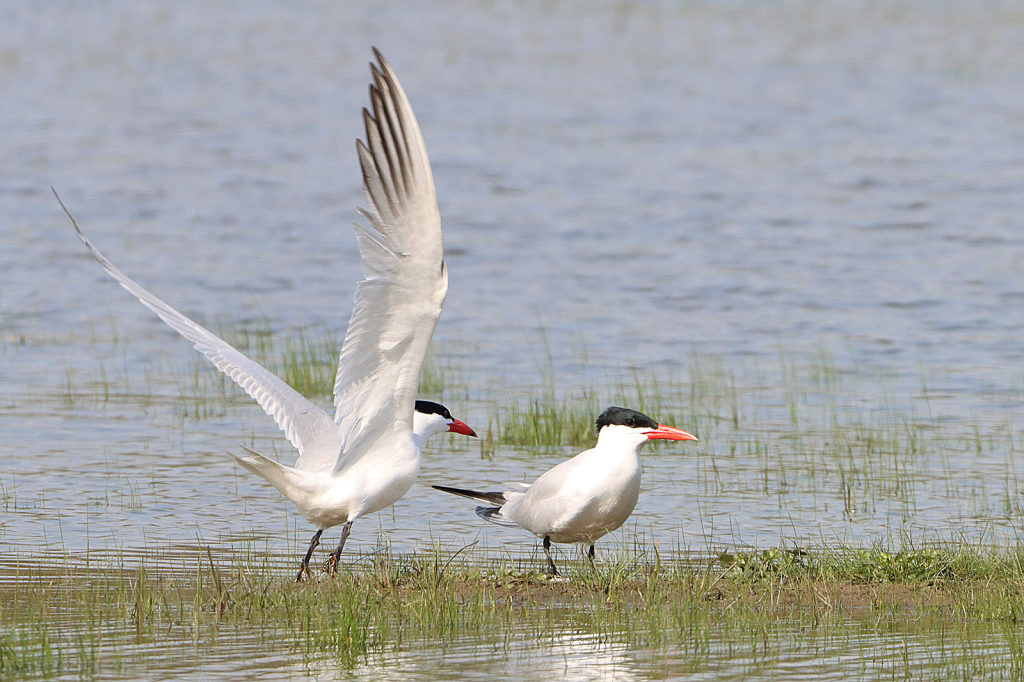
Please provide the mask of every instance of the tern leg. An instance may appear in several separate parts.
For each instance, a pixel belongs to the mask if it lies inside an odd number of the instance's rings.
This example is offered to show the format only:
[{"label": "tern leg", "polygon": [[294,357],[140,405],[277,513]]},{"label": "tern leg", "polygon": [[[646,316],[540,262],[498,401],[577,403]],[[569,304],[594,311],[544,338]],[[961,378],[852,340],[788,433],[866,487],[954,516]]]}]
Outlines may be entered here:
[{"label": "tern leg", "polygon": [[551,555],[550,550],[551,542],[549,536],[545,536],[543,540],[543,546],[548,562],[548,569],[547,573],[550,575],[555,576],[559,575]]},{"label": "tern leg", "polygon": [[309,577],[308,564],[315,549],[320,543],[320,538],[323,532],[323,529],[319,529],[312,537],[308,550],[304,558],[299,572],[297,577],[296,582],[301,582]]},{"label": "tern leg", "polygon": [[595,544],[590,544],[587,555],[591,563],[593,563],[595,559]]},{"label": "tern leg", "polygon": [[328,573],[333,576],[335,574],[345,543],[349,536],[353,521],[350,521],[345,524],[343,528],[340,542],[337,548],[330,556],[328,562]]}]

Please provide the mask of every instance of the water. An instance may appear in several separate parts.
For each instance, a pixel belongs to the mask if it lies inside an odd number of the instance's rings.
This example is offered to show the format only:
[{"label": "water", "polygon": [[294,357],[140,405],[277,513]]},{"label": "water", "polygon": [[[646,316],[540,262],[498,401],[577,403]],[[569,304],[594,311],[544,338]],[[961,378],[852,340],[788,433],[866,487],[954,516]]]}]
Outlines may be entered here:
[{"label": "water", "polygon": [[[685,376],[693,352],[716,355],[730,371],[774,374],[781,353],[811,358],[823,348],[857,373],[852,399],[872,404],[882,392],[954,431],[1020,439],[1024,338],[1023,128],[1024,14],[1010,2],[754,2],[451,3],[441,7],[400,3],[176,3],[155,1],[62,6],[9,1],[0,12],[0,224],[0,434],[0,540],[6,554],[124,550],[200,542],[224,549],[260,541],[275,555],[296,555],[311,532],[267,486],[237,469],[226,453],[246,443],[288,454],[273,426],[244,396],[208,420],[182,419],[179,404],[195,351],[110,281],[79,244],[49,191],[55,187],[96,244],[121,268],[188,315],[343,335],[360,267],[350,223],[362,198],[354,147],[366,98],[370,44],[389,57],[413,103],[432,156],[452,283],[434,345],[479,388],[496,376],[511,386],[537,386],[548,371],[569,394],[587,380],[634,369]],[[684,447],[663,448],[647,460],[642,501],[625,534],[602,543],[610,551],[648,540],[693,549],[817,541],[867,543],[903,533],[1013,541],[1019,506],[1015,448],[909,461],[910,493],[877,496],[850,515],[835,471],[780,485],[784,450],[759,459],[727,455],[725,441],[711,439],[699,459]],[[419,485],[394,508],[355,526],[353,552],[370,552],[383,532],[397,551],[470,543],[529,554],[534,540],[508,530],[481,528],[471,510]],[[424,482],[527,481],[571,452],[500,450],[490,462],[465,443],[440,443],[424,461]],[[470,399],[458,416],[473,425],[487,422],[486,407]],[[118,387],[113,396],[98,396],[100,375]],[[764,406],[768,430],[786,405]],[[927,380],[928,410],[915,402]]]},{"label": "water", "polygon": [[[467,622],[439,623],[440,633],[417,621],[415,608],[406,615],[401,635],[369,631],[364,642],[346,643],[345,630],[324,628],[312,609],[313,623],[285,622],[272,618],[259,624],[206,614],[176,619],[175,610],[155,619],[111,618],[102,606],[84,614],[53,605],[47,622],[53,651],[48,679],[266,679],[468,680],[485,679],[646,680],[750,679],[825,680],[922,678],[929,679],[1017,679],[1020,673],[1019,632],[1012,624],[985,622],[961,623],[955,618],[914,611],[887,613],[883,607],[871,613],[791,610],[760,618],[749,604],[741,616],[726,609],[710,620],[700,605],[669,610],[678,620],[662,617],[663,630],[653,630],[645,615],[609,605],[612,616],[534,602],[517,609],[503,604],[493,613],[478,614],[485,627],[466,627]],[[607,607],[599,603],[590,607],[598,612]]]}]

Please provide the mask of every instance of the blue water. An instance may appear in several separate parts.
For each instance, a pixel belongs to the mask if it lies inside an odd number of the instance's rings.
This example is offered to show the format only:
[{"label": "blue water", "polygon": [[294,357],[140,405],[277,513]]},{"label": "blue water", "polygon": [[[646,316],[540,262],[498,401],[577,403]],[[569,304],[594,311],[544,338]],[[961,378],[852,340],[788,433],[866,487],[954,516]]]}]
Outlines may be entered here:
[{"label": "blue water", "polygon": [[[111,2],[95,5],[7,2],[0,14],[0,352],[0,548],[23,557],[39,551],[141,551],[170,544],[261,542],[281,556],[299,552],[310,530],[270,488],[236,468],[226,453],[252,444],[290,454],[271,423],[242,396],[223,414],[198,422],[181,418],[178,386],[195,365],[194,350],[108,279],[77,241],[49,190],[54,186],[92,239],[118,266],[182,311],[206,320],[268,321],[275,332],[344,333],[360,266],[350,225],[362,198],[353,140],[360,135],[371,44],[386,54],[413,102],[432,158],[452,282],[434,348],[475,384],[539,385],[548,371],[568,395],[596,377],[641,371],[685,376],[694,352],[719,357],[728,371],[776,377],[780,354],[811,359],[824,348],[871,387],[887,376],[896,401],[919,397],[925,376],[935,420],[963,433],[1019,440],[1024,381],[1024,191],[1024,16],[1012,2],[792,2],[336,3]],[[817,541],[870,542],[909,530],[948,538],[962,531],[1012,541],[1018,519],[1017,450],[992,448],[974,459],[956,452],[907,466],[924,468],[908,498],[863,492],[873,502],[851,516],[831,472],[785,494],[766,461],[727,454],[729,443],[712,439],[704,450],[665,447],[647,460],[642,501],[625,534],[608,539],[608,552],[630,546],[634,538],[696,549]],[[370,551],[384,534],[398,551],[479,540],[496,551],[533,552],[533,539],[513,531],[481,528],[470,510],[419,486],[391,510],[356,525],[352,552]],[[528,480],[571,453],[499,449],[492,462],[456,441],[439,444],[425,460],[423,482]],[[469,401],[460,419],[487,425],[487,406]],[[882,397],[858,385],[854,396],[868,403]],[[101,375],[119,395],[98,396]]]}]

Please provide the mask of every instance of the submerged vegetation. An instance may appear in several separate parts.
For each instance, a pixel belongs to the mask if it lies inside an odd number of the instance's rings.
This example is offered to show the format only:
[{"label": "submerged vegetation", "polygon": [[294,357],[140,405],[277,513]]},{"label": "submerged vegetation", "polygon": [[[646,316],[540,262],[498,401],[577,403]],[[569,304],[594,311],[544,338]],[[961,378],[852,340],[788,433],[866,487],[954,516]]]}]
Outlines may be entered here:
[{"label": "submerged vegetation", "polygon": [[[1024,453],[1024,440],[1013,416],[1024,407],[1024,395],[1018,382],[981,395],[995,407],[982,417],[948,408],[962,387],[923,373],[914,377],[861,371],[853,363],[842,364],[824,348],[815,353],[797,355],[780,350],[777,363],[726,362],[720,357],[691,353],[675,368],[603,370],[586,367],[569,379],[557,377],[550,361],[538,363],[537,380],[531,383],[489,374],[485,381],[472,376],[449,357],[430,354],[422,373],[420,397],[439,400],[476,427],[482,456],[493,457],[498,448],[513,449],[520,457],[553,452],[571,454],[596,442],[592,420],[607,406],[616,404],[641,410],[663,422],[696,433],[701,441],[686,449],[698,466],[693,483],[712,495],[737,487],[780,498],[796,493],[824,497],[848,519],[886,509],[895,510],[905,521],[916,513],[920,491],[927,487],[951,499],[970,500],[970,514],[998,518],[1004,526],[1024,511],[1024,493],[1013,462]],[[140,371],[125,359],[113,367],[99,359],[86,368],[67,366],[61,393],[69,406],[82,402],[172,406],[180,423],[220,419],[253,403],[233,382],[192,352],[184,367],[169,366],[165,359]],[[275,331],[267,320],[243,323],[218,319],[209,324],[217,333],[329,411],[339,349],[337,338],[327,332]],[[92,344],[123,347],[113,322],[109,336],[90,329]],[[450,445],[456,449],[477,448],[477,441]]]},{"label": "submerged vegetation", "polygon": [[[901,677],[930,666],[959,678],[1024,676],[1024,634],[1015,626],[1024,613],[1024,549],[984,553],[968,547],[946,546],[915,550],[766,550],[740,555],[662,559],[654,549],[593,567],[582,562],[572,565],[567,581],[556,580],[513,563],[484,562],[463,552],[397,557],[384,553],[361,559],[335,576],[300,585],[284,581],[281,569],[262,556],[229,561],[199,547],[192,554],[138,560],[134,567],[83,562],[70,566],[6,565],[0,589],[0,675],[5,679],[127,676],[155,655],[172,666],[195,653],[261,661],[272,667],[326,665],[342,671],[397,664],[416,650],[440,646],[480,652],[463,664],[486,674],[492,653],[515,647],[536,650],[532,657],[572,661],[580,665],[627,648],[648,653],[633,664],[643,671],[673,675],[730,666],[740,675],[781,668],[796,650],[834,661],[830,672],[886,669]],[[911,640],[927,648],[899,652]]]}]

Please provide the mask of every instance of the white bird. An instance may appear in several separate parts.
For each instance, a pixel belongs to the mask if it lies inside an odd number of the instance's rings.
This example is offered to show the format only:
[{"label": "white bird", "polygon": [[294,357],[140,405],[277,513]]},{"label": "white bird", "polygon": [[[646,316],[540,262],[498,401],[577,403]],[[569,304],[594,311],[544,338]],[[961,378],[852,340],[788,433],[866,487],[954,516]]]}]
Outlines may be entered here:
[{"label": "white bird", "polygon": [[373,82],[369,88],[373,113],[363,109],[367,142],[356,141],[368,208],[359,210],[370,226],[355,224],[364,278],[358,285],[334,385],[334,418],[269,371],[128,278],[92,245],[68,214],[83,243],[114,279],[189,341],[219,369],[239,384],[277,423],[299,454],[294,466],[287,466],[253,452],[236,460],[249,471],[264,478],[296,505],[301,516],[317,527],[299,571],[298,580],[308,577],[308,564],[324,530],[344,523],[340,544],[331,555],[327,569],[333,574],[354,520],[387,507],[405,495],[419,474],[422,448],[429,436],[446,430],[475,437],[473,430],[436,403],[415,400],[422,366],[446,296],[449,276],[443,258],[442,229],[428,157],[413,111],[393,71],[375,48],[379,66],[370,63]]},{"label": "white bird", "polygon": [[520,527],[543,539],[543,546],[548,562],[548,574],[558,575],[550,550],[551,542],[589,544],[588,557],[594,559],[596,540],[619,528],[632,514],[639,496],[641,475],[640,452],[648,441],[657,439],[678,440],[699,440],[688,432],[662,424],[635,410],[613,406],[605,410],[596,420],[598,441],[595,447],[553,467],[529,485],[520,484],[526,491],[480,492],[434,485],[436,489],[498,506],[478,506],[475,512],[486,520],[499,525]]}]

